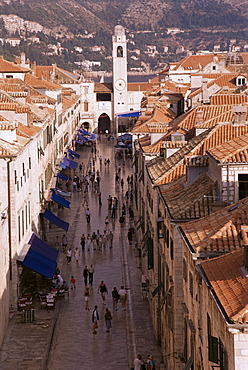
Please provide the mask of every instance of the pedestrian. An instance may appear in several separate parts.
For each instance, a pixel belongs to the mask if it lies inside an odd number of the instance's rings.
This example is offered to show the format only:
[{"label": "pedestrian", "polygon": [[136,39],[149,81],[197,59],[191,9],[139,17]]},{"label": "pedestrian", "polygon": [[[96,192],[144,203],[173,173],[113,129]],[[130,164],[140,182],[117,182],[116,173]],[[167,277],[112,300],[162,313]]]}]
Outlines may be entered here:
[{"label": "pedestrian", "polygon": [[71,262],[72,252],[71,248],[69,248],[66,253],[66,256],[67,264],[70,264]]},{"label": "pedestrian", "polygon": [[70,283],[71,289],[75,289],[76,287],[76,280],[73,275],[72,277],[71,275]]},{"label": "pedestrian", "polygon": [[100,165],[102,165],[102,156],[100,156],[99,159]]},{"label": "pedestrian", "polygon": [[125,218],[122,214],[122,216],[120,216],[119,221],[121,227],[124,227]]},{"label": "pedestrian", "polygon": [[96,304],[92,312],[92,316],[93,330],[93,334],[97,334],[96,328],[97,329],[98,327],[99,315],[98,311],[98,307]]},{"label": "pedestrian", "polygon": [[88,269],[89,277],[89,284],[92,285],[93,285],[94,268],[93,264],[92,263]]},{"label": "pedestrian", "polygon": [[107,162],[108,167],[110,163],[110,159],[108,157]]},{"label": "pedestrian", "polygon": [[57,250],[61,249],[60,248],[59,236],[56,236],[56,238],[54,244],[54,248]]},{"label": "pedestrian", "polygon": [[108,294],[108,291],[105,283],[103,282],[105,281],[101,281],[101,282],[98,288],[98,293],[100,292],[103,304],[106,304],[105,299],[105,294]]},{"label": "pedestrian", "polygon": [[91,223],[90,222],[91,213],[88,207],[85,213],[86,215],[86,217],[87,223]]},{"label": "pedestrian", "polygon": [[108,216],[106,216],[105,221],[105,229],[108,230],[109,228],[109,220]]},{"label": "pedestrian", "polygon": [[107,164],[107,159],[105,157],[104,161],[105,169]]},{"label": "pedestrian", "polygon": [[132,208],[131,207],[130,205],[129,207],[129,218],[132,219],[134,218],[134,212]]},{"label": "pedestrian", "polygon": [[122,209],[122,216],[125,216],[126,214],[126,207],[124,203],[123,202]]},{"label": "pedestrian", "polygon": [[117,307],[118,301],[120,298],[119,294],[116,287],[114,287],[112,292],[112,296],[113,310],[117,311]]},{"label": "pedestrian", "polygon": [[99,240],[100,232],[98,229],[96,233],[97,237],[96,239],[97,247],[99,247]]},{"label": "pedestrian", "polygon": [[147,370],[155,370],[155,361],[154,361],[152,356],[150,355],[148,355],[147,358]]},{"label": "pedestrian", "polygon": [[83,200],[83,205],[82,203],[83,207],[85,206],[88,207],[87,195],[87,191],[85,190],[84,189]]},{"label": "pedestrian", "polygon": [[124,185],[124,181],[122,177],[121,181],[120,185],[121,183],[121,187],[123,191]]},{"label": "pedestrian", "polygon": [[112,204],[112,198],[109,194],[108,200],[107,198],[108,204],[108,209],[111,210]]},{"label": "pedestrian", "polygon": [[82,248],[83,253],[85,249],[85,245],[86,239],[84,234],[82,234],[80,243]]},{"label": "pedestrian", "polygon": [[97,236],[95,232],[94,231],[91,237],[93,248],[93,250],[96,250],[97,242],[96,244]]},{"label": "pedestrian", "polygon": [[73,192],[76,192],[77,190],[77,182],[75,181],[73,181]]},{"label": "pedestrian", "polygon": [[[138,355],[135,359],[133,363],[134,367],[134,370],[141,370],[141,365],[145,364],[144,363],[140,355]],[[146,369],[146,366],[145,367]]]},{"label": "pedestrian", "polygon": [[64,253],[65,253],[67,245],[67,238],[65,234],[62,236],[62,248]]},{"label": "pedestrian", "polygon": [[112,248],[113,246],[113,239],[114,235],[113,235],[112,231],[110,231],[108,236],[109,242],[109,247]]},{"label": "pedestrian", "polygon": [[92,242],[90,234],[88,233],[87,237],[86,242],[87,251],[90,251],[91,243]]},{"label": "pedestrian", "polygon": [[103,239],[101,233],[99,236],[98,242],[99,250],[102,251],[102,247]]},{"label": "pedestrian", "polygon": [[84,270],[83,268],[83,272],[84,282],[87,287],[88,272],[88,269],[86,264]]},{"label": "pedestrian", "polygon": [[80,251],[77,246],[74,251],[74,256],[76,260],[77,265],[79,260],[80,255]]},{"label": "pedestrian", "polygon": [[132,243],[133,235],[132,234],[132,230],[130,227],[127,234],[128,242],[129,240],[129,245],[133,244]]},{"label": "pedestrian", "polygon": [[101,192],[98,193],[99,207],[103,206],[102,205]]},{"label": "pedestrian", "polygon": [[125,286],[121,286],[121,288],[118,293],[119,293],[121,305],[122,305],[122,310],[126,310],[126,309],[127,293],[125,288],[123,287]]},{"label": "pedestrian", "polygon": [[106,328],[106,332],[109,333],[112,326],[112,322],[111,324],[112,319],[112,315],[108,308],[106,308],[105,319]]},{"label": "pedestrian", "polygon": [[84,292],[85,304],[85,309],[88,310],[89,310],[88,303],[89,305],[89,296],[90,296],[89,292],[89,288],[87,287],[86,287]]},{"label": "pedestrian", "polygon": [[104,230],[104,232],[102,236],[102,244],[105,249],[107,245],[108,236],[106,230]]}]

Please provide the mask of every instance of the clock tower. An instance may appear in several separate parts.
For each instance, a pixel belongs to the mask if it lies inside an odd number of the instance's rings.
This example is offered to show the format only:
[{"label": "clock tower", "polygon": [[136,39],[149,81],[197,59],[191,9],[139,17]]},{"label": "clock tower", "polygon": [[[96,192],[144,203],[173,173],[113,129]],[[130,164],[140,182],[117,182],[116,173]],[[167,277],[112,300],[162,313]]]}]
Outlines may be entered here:
[{"label": "clock tower", "polygon": [[117,25],[114,29],[114,33],[112,37],[113,50],[112,54],[113,60],[113,95],[114,93],[113,110],[114,116],[116,119],[118,114],[127,112],[128,106],[127,81],[127,42],[124,27]]}]

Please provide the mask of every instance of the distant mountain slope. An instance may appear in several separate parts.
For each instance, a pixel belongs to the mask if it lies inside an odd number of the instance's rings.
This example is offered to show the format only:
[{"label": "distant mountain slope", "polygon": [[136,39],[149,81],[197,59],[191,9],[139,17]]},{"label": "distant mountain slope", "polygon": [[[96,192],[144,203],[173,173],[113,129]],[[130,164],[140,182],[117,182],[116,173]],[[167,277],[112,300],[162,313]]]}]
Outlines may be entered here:
[{"label": "distant mountain slope", "polygon": [[222,1],[208,0],[193,0],[189,1],[179,0],[61,0],[57,1],[51,0],[31,0],[11,1],[7,3],[2,0],[0,3],[0,14],[16,14],[25,19],[36,21],[50,28],[56,27],[62,24],[71,32],[76,33],[86,29],[91,32],[95,30],[110,31],[118,22],[127,27],[132,31],[141,30],[147,30],[159,31],[168,27],[179,27],[183,29],[195,29],[201,27],[207,28],[216,26],[229,27],[236,25],[243,27],[247,26],[247,20],[246,12],[239,11],[248,5],[240,0],[226,0]]}]

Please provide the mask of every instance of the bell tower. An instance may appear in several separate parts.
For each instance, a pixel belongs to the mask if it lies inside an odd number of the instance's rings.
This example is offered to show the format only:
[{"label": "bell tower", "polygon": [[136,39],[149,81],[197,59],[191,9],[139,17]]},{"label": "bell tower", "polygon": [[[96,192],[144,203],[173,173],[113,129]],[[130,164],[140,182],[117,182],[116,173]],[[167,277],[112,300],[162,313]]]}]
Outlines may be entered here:
[{"label": "bell tower", "polygon": [[116,119],[118,114],[127,112],[128,106],[127,83],[127,42],[124,27],[117,25],[114,29],[114,33],[112,37],[113,50],[112,54],[113,62],[113,91],[114,95],[113,110],[114,116]]}]

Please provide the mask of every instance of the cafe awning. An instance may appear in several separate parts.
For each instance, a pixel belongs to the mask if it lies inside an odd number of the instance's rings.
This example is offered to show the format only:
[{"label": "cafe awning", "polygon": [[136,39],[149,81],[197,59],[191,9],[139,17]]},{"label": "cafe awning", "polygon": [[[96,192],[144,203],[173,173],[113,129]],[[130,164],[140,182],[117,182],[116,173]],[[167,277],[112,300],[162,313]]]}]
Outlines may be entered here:
[{"label": "cafe awning", "polygon": [[68,180],[68,176],[64,175],[65,174],[58,173],[57,176],[59,178],[66,181]]},{"label": "cafe awning", "polygon": [[87,130],[80,128],[78,131],[84,135],[86,135],[90,136],[90,134]]},{"label": "cafe awning", "polygon": [[70,153],[74,156],[78,158],[80,158],[80,155],[74,151],[70,149],[68,149],[69,154]]},{"label": "cafe awning", "polygon": [[66,222],[55,215],[48,209],[47,208],[43,214],[42,212],[42,216],[44,217],[60,228],[65,229],[63,230],[68,231],[69,225],[69,224],[70,223]]},{"label": "cafe awning", "polygon": [[66,169],[67,167],[64,163],[60,162],[58,166],[60,166],[62,169]]},{"label": "cafe awning", "polygon": [[129,112],[118,114],[118,117],[124,117],[122,118],[127,117],[139,117],[140,115],[140,111],[129,111]]},{"label": "cafe awning", "polygon": [[70,168],[75,169],[77,168],[78,163],[65,157],[64,157],[63,161],[64,165],[65,165]]},{"label": "cafe awning", "polygon": [[22,263],[25,266],[36,272],[49,278],[53,278],[54,272],[57,266],[58,254],[59,252],[55,249],[51,247],[40,239],[34,234],[32,234],[29,243],[27,243],[31,245]]},{"label": "cafe awning", "polygon": [[58,195],[53,192],[51,197],[51,201],[52,200],[64,207],[71,209],[70,208],[70,202]]},{"label": "cafe awning", "polygon": [[79,134],[77,135],[78,137],[78,139],[84,142],[88,142],[89,140],[83,136]]}]

